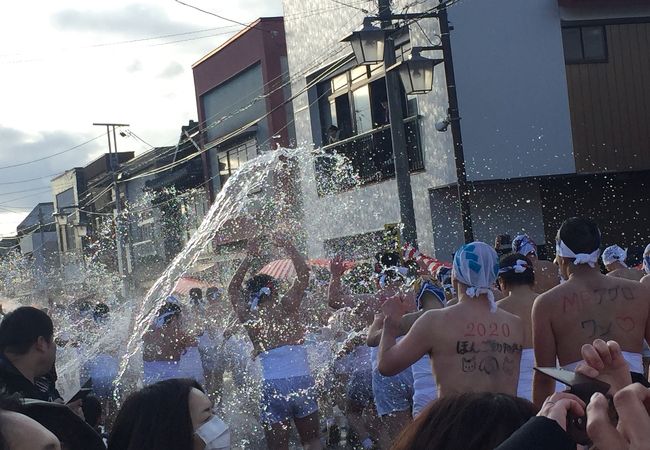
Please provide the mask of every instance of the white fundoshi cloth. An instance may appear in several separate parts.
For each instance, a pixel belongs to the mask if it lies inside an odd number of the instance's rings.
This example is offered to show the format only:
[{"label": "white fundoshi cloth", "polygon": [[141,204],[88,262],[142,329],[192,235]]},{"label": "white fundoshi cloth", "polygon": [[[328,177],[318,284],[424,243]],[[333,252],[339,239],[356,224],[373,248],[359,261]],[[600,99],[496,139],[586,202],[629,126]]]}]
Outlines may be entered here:
[{"label": "white fundoshi cloth", "polygon": [[496,281],[499,269],[498,257],[494,249],[490,246],[482,242],[471,242],[473,243],[463,245],[454,255],[453,269],[454,275],[459,282],[467,286],[466,293],[469,297],[478,298],[481,294],[486,294],[490,304],[490,312],[496,312],[497,308],[494,295],[492,288]]},{"label": "white fundoshi cloth", "polygon": [[575,258],[574,265],[588,264],[590,267],[595,268],[598,261],[598,257],[600,256],[600,250],[598,249],[594,250],[591,254],[581,253],[576,254],[561,240],[556,243],[556,253],[558,257]]},{"label": "white fundoshi cloth", "polygon": [[608,247],[604,250],[601,258],[604,265],[609,265],[617,261],[627,267],[625,263],[627,256],[627,249],[623,249],[617,245],[612,246]]}]

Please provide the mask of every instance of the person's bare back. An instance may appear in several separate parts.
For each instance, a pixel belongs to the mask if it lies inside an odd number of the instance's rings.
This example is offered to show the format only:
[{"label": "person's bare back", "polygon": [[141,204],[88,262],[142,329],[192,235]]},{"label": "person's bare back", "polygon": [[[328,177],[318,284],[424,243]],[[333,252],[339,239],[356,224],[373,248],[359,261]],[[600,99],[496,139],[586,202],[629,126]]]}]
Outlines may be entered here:
[{"label": "person's bare back", "polygon": [[535,326],[541,327],[538,334],[553,335],[559,363],[564,366],[581,360],[581,345],[592,343],[594,339],[613,340],[619,342],[623,351],[641,353],[643,340],[646,336],[646,332],[650,300],[650,291],[640,283],[620,278],[603,275],[596,271],[579,278],[574,277],[568,282],[539,297],[535,303]]},{"label": "person's bare back", "polygon": [[523,348],[533,348],[532,333],[532,310],[534,302],[538,295],[537,293],[531,290],[528,290],[523,292],[518,292],[512,293],[497,303],[499,308],[516,316],[521,319],[524,332],[524,341]]},{"label": "person's bare back", "polygon": [[644,272],[631,268],[621,268],[608,273],[607,274],[608,276],[613,277],[621,278],[639,282],[644,276]]},{"label": "person's bare back", "polygon": [[491,289],[496,279],[499,267],[496,252],[485,243],[475,242],[461,247],[454,256],[454,271],[458,284],[459,304],[442,309],[428,311],[417,320],[403,339],[397,344],[395,338],[400,332],[401,309],[396,298],[387,301],[382,308],[386,317],[380,345],[379,370],[383,375],[391,376],[412,364],[428,352],[431,358],[440,396],[463,392],[492,392],[516,395],[519,375],[519,368],[524,338],[524,331],[521,319],[496,307]]},{"label": "person's bare back", "polygon": [[551,289],[560,284],[560,279],[557,266],[550,261],[542,260],[533,260],[533,266],[535,274],[535,284],[534,288],[535,292],[541,294]]},{"label": "person's bare back", "polygon": [[[533,337],[537,366],[556,366],[556,358],[561,366],[571,369],[581,358],[582,345],[592,343],[595,339],[614,340],[620,344],[632,371],[643,371],[641,359],[644,338],[650,338],[650,324],[648,317],[650,310],[650,289],[637,282],[601,274],[597,266],[600,241],[600,232],[594,223],[586,219],[574,218],[565,221],[558,233],[557,253],[560,270],[569,281],[537,297],[533,309]],[[534,402],[539,405],[554,391],[554,382],[546,377],[535,374],[534,387]]]},{"label": "person's bare back", "polygon": [[516,316],[500,309],[491,314],[486,301],[469,299],[449,308],[426,313],[420,320],[428,322],[431,330],[430,339],[432,364],[439,388],[439,396],[468,392],[492,392],[516,395],[519,375],[519,368],[524,339],[524,330],[522,321]]}]

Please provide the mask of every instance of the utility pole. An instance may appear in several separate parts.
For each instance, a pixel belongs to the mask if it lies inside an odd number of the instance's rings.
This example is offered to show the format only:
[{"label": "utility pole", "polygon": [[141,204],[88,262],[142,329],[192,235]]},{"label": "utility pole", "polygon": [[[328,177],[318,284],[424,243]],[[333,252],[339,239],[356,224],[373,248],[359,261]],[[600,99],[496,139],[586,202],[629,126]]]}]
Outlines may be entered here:
[{"label": "utility pole", "polygon": [[[108,123],[93,123],[94,126],[105,126],[108,139],[109,159],[110,167],[112,175],[112,181],[114,193],[115,208],[114,213],[116,232],[116,241],[118,265],[118,269],[122,283],[122,294],[125,298],[127,294],[126,278],[127,274],[124,262],[124,249],[123,230],[121,218],[121,205],[120,190],[117,181],[117,172],[119,169],[119,158],[117,150],[116,131],[114,130],[118,127],[128,127],[130,124]],[[111,127],[113,136],[113,147],[111,142]],[[114,158],[111,152],[114,146]]]},{"label": "utility pole", "polygon": [[[417,247],[417,235],[408,157],[406,143],[401,96],[401,84],[397,71],[388,71],[396,62],[394,41],[388,32],[385,39],[384,56],[384,61],[387,96],[393,154],[400,212],[400,220],[403,225],[402,235],[403,241]],[[382,29],[389,31],[393,30],[392,13],[390,7],[390,0],[378,0],[379,14]]]},{"label": "utility pole", "polygon": [[462,138],[459,112],[458,99],[456,89],[455,77],[451,47],[450,28],[448,20],[447,7],[440,8],[438,19],[440,28],[440,36],[443,55],[449,105],[448,113],[454,148],[454,154],[457,178],[457,187],[465,243],[469,243],[474,241],[472,220],[471,217],[471,202],[466,173],[466,168]]}]

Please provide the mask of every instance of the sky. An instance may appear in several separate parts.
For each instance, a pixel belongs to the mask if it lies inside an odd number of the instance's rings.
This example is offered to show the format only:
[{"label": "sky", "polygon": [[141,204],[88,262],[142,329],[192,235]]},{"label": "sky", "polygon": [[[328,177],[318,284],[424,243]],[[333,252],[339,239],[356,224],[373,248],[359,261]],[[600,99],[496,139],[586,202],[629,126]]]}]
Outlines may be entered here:
[{"label": "sky", "polygon": [[[94,122],[126,123],[135,137],[118,137],[118,150],[141,153],[153,146],[176,145],[182,125],[197,117],[191,65],[243,27],[196,10],[172,0],[109,1],[49,0],[23,0],[4,7],[0,22],[0,236],[15,234],[16,227],[38,202],[51,202],[50,178],[68,169],[86,165],[108,150],[105,129],[92,126]],[[282,16],[282,0],[184,0],[185,2],[239,22],[248,23],[259,17]],[[43,157],[41,161],[24,164]]]}]

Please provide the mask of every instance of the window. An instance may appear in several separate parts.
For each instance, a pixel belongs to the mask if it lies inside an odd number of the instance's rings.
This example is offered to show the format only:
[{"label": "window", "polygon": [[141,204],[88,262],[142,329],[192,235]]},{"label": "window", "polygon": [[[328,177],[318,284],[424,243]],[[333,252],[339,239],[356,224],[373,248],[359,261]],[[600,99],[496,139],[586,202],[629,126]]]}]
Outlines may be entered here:
[{"label": "window", "polygon": [[224,151],[219,153],[218,157],[219,165],[219,170],[221,182],[221,186],[223,186],[231,175],[238,170],[243,163],[257,156],[257,148],[255,140],[250,140]]},{"label": "window", "polygon": [[586,26],[582,27],[566,27],[562,29],[562,33],[565,59],[567,64],[607,62],[608,55],[607,50],[606,31],[604,26]]}]

